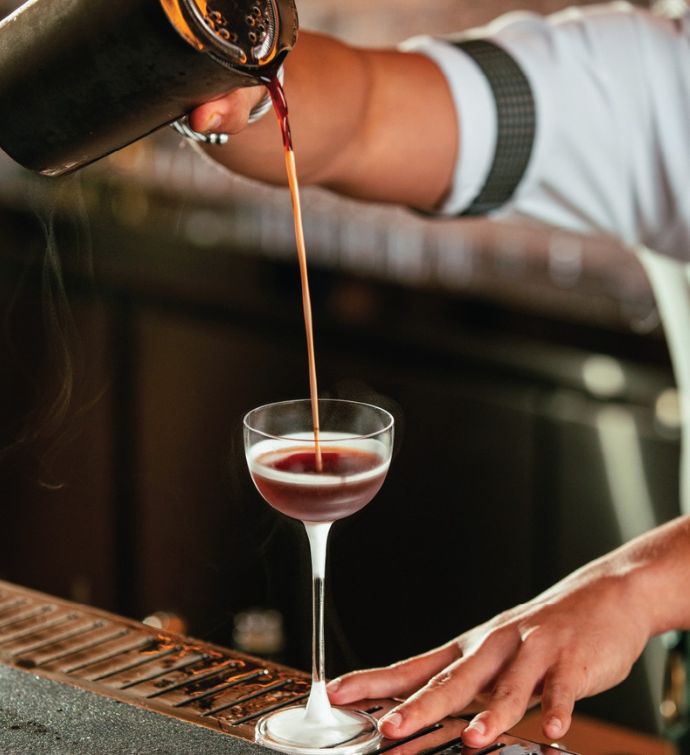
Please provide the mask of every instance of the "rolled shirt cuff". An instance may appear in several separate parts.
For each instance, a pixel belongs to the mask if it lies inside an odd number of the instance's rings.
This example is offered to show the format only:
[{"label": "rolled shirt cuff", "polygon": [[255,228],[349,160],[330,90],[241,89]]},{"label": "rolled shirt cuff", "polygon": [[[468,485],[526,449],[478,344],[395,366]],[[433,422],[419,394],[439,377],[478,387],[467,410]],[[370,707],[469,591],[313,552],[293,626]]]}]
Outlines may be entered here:
[{"label": "rolled shirt cuff", "polygon": [[[475,61],[467,54],[449,42],[426,36],[411,38],[400,46],[401,51],[423,54],[435,62],[447,80],[456,110],[459,133],[459,154],[456,159],[451,187],[443,202],[437,209],[438,215],[455,216],[462,214],[479,194],[487,179],[495,153],[497,137],[497,112],[493,94],[487,79]],[[453,160],[454,156],[449,154],[448,159]]]}]

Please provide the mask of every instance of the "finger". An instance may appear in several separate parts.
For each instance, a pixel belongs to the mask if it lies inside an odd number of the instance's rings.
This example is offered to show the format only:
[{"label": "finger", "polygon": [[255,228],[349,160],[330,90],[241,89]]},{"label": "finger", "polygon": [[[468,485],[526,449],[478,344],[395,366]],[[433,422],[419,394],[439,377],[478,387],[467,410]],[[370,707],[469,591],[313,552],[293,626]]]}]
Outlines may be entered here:
[{"label": "finger", "polygon": [[567,733],[572,721],[572,715],[577,696],[575,679],[563,669],[555,669],[546,677],[542,694],[542,725],[544,733],[548,739],[557,739]]},{"label": "finger", "polygon": [[190,115],[189,120],[192,128],[200,132],[219,131],[234,134],[246,127],[251,110],[263,96],[266,90],[263,86],[237,89],[222,97],[199,106]]},{"label": "finger", "polygon": [[427,685],[381,719],[380,728],[384,735],[391,738],[404,737],[447,716],[455,713],[468,705],[491,680],[512,652],[511,647],[512,641],[506,634],[501,637],[489,638],[477,652],[454,662],[430,680]]},{"label": "finger", "polygon": [[534,690],[544,677],[545,661],[542,654],[522,652],[499,678],[487,702],[486,709],[473,718],[463,734],[463,740],[469,746],[474,748],[483,747],[493,741],[501,734],[519,722],[532,702]]},{"label": "finger", "polygon": [[388,667],[350,673],[334,680],[327,687],[331,701],[336,704],[344,704],[365,699],[405,695],[427,682],[430,677],[437,673],[458,657],[460,651],[457,644],[453,642],[424,654],[392,665]]},{"label": "finger", "polygon": [[554,661],[553,651],[541,641],[538,631],[522,637],[513,661],[498,676],[486,704],[486,709],[473,718],[463,735],[464,743],[471,747],[483,747],[516,724],[525,715],[525,711],[534,703],[534,694],[540,687]]}]

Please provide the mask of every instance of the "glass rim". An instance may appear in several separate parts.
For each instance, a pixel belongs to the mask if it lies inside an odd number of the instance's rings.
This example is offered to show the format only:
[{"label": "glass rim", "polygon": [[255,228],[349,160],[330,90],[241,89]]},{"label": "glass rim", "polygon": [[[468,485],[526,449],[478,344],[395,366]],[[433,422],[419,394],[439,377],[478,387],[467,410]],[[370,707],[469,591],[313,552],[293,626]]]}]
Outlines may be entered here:
[{"label": "glass rim", "polygon": [[[370,433],[362,434],[352,434],[347,436],[347,440],[364,440],[373,438],[392,429],[394,425],[394,416],[385,409],[371,403],[345,399],[329,398],[317,398],[318,403],[345,404],[370,408],[382,414],[387,420],[385,427]],[[253,427],[248,421],[251,414],[270,407],[285,406],[289,404],[308,404],[311,408],[311,399],[307,398],[291,399],[263,404],[248,411],[243,418],[243,425],[245,429],[272,440],[292,440],[303,443],[306,439],[291,438],[287,436],[270,433]],[[322,427],[319,432],[324,432]]]}]

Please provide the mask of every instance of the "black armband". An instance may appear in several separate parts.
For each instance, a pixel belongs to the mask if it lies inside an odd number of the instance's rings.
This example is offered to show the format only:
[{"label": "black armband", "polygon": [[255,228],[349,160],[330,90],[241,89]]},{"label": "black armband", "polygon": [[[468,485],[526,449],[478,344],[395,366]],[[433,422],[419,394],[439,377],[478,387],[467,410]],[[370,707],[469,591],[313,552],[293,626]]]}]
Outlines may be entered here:
[{"label": "black armband", "polygon": [[524,175],[533,149],[536,126],[536,114],[534,98],[530,85],[523,71],[512,57],[500,46],[483,39],[461,41],[454,44],[475,61],[487,79],[494,97],[497,114],[497,137],[494,157],[486,182],[469,207],[461,215],[466,216],[483,215],[499,208],[511,198]]}]

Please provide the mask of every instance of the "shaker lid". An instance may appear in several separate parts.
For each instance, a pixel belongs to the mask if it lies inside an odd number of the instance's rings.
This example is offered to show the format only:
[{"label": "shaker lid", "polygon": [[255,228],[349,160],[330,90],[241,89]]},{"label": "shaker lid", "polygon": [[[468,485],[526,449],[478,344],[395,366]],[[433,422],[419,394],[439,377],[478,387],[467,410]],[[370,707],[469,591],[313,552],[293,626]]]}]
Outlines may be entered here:
[{"label": "shaker lid", "polygon": [[278,52],[278,11],[274,0],[178,0],[179,8],[195,39],[196,44],[224,62],[234,65],[247,66],[262,65],[271,61]]}]

